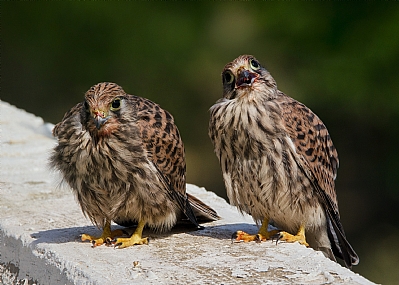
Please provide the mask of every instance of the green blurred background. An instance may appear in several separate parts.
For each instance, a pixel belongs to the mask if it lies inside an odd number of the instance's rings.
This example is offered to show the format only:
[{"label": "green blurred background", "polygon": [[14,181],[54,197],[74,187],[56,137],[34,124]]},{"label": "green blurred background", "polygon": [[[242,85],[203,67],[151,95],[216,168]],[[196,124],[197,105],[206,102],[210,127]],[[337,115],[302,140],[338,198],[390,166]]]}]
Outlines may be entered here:
[{"label": "green blurred background", "polygon": [[224,65],[241,54],[253,54],[267,67],[285,93],[304,103],[320,116],[328,127],[340,155],[341,164],[337,181],[337,189],[342,220],[349,240],[360,256],[360,265],[353,269],[376,283],[397,284],[399,280],[399,226],[398,215],[399,151],[399,3],[385,2],[319,2],[183,3],[149,2],[5,2],[1,1],[1,99],[42,117],[52,123],[58,122],[67,110],[82,99],[85,91],[98,82],[109,81],[118,83],[129,93],[148,98],[158,103],[173,114],[186,146],[188,170],[188,182],[203,186],[221,196],[226,197],[218,163],[207,134],[209,107],[222,95],[221,75]]}]

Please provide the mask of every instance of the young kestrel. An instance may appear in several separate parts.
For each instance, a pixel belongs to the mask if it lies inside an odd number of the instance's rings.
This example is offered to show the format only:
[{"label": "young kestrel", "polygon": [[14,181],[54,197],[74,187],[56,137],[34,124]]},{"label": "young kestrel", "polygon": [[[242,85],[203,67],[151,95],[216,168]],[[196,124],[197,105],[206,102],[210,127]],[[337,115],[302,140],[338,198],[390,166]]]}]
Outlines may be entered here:
[{"label": "young kestrel", "polygon": [[[60,172],[75,194],[83,212],[96,225],[103,228],[103,233],[99,238],[84,234],[81,240],[90,240],[94,246],[114,240],[115,246],[122,248],[137,244],[147,244],[149,239],[141,237],[144,226],[162,230],[169,230],[182,215],[187,217],[194,225],[199,226],[196,217],[214,221],[218,217],[215,211],[194,197],[186,193],[186,170],[184,146],[172,115],[157,104],[147,99],[127,94],[120,86],[114,83],[98,83],[86,92],[84,101],[78,104],[66,113],[62,121],[55,126],[53,133],[58,139],[58,144],[54,149],[50,159],[51,166]],[[114,239],[122,231],[111,231],[111,221],[124,225],[139,223],[132,237]]]},{"label": "young kestrel", "polygon": [[[309,108],[278,90],[276,82],[270,74],[253,56],[243,55],[225,66],[222,74],[223,84],[223,96],[210,110],[209,135],[220,163],[225,184],[230,203],[238,207],[240,211],[250,214],[255,221],[263,223],[258,234],[253,236],[239,230],[236,234],[236,239],[247,241],[268,239],[276,235],[278,239],[290,242],[298,241],[302,244],[320,250],[333,260],[337,257],[343,259],[347,267],[358,264],[358,256],[347,241],[340,219],[335,188],[335,180],[339,163],[336,149],[324,124]],[[268,232],[267,228],[270,221],[283,231]]]}]

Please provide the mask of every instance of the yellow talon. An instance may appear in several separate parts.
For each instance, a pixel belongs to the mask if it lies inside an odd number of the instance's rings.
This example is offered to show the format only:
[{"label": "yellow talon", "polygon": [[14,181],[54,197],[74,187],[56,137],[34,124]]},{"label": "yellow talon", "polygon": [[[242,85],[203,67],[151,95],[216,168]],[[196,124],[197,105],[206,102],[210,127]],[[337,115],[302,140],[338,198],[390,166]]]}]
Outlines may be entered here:
[{"label": "yellow talon", "polygon": [[296,241],[303,245],[304,245],[307,247],[309,247],[309,245],[306,241],[305,233],[305,229],[303,225],[301,225],[296,235],[293,235],[284,231],[283,231],[279,233],[279,237],[277,238],[277,242],[280,240],[288,242],[296,242]]},{"label": "yellow talon", "polygon": [[279,232],[279,231],[276,230],[268,231],[269,218],[265,218],[262,223],[261,227],[256,235],[251,235],[243,231],[238,231],[234,234],[232,235],[234,236],[236,241],[242,241],[246,242],[255,241],[259,242],[262,241],[269,239]]},{"label": "yellow talon", "polygon": [[145,225],[145,221],[140,221],[135,231],[130,238],[117,238],[115,242],[115,247],[120,248],[124,248],[135,245],[139,245],[148,244],[148,238],[142,238],[142,232]]},{"label": "yellow talon", "polygon": [[110,221],[107,221],[103,229],[103,231],[100,237],[97,237],[86,234],[82,234],[81,239],[83,241],[90,240],[93,248],[97,246],[99,246],[112,240],[117,236],[119,236],[123,235],[123,231],[121,230],[117,230],[111,231]]}]

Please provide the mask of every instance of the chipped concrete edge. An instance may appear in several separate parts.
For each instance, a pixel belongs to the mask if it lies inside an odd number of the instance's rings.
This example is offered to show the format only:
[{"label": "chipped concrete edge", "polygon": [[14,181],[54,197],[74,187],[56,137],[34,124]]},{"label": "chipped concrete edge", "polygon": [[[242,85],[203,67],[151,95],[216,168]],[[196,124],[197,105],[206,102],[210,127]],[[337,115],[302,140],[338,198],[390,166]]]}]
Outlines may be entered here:
[{"label": "chipped concrete edge", "polygon": [[53,253],[44,251],[40,254],[34,251],[30,246],[26,244],[20,239],[6,233],[2,227],[0,233],[1,246],[0,249],[1,254],[0,273],[0,283],[6,285],[17,285],[22,284],[26,285],[41,284],[73,284],[68,277],[68,269],[60,260],[56,260]]}]

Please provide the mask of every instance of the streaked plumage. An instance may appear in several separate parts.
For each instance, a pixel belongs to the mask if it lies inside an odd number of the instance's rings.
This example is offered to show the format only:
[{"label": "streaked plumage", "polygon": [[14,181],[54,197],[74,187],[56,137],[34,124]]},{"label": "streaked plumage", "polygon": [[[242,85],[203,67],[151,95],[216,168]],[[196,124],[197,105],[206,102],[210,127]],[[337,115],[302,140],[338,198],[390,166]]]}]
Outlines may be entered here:
[{"label": "streaked plumage", "polygon": [[[51,166],[60,171],[64,179],[73,190],[84,214],[97,226],[104,228],[104,232],[110,231],[109,225],[112,220],[123,225],[137,223],[161,230],[168,230],[174,225],[182,212],[194,225],[199,226],[195,215],[210,220],[218,218],[216,212],[197,199],[186,194],[186,182],[185,177],[186,169],[184,147],[178,130],[170,113],[164,110],[157,104],[147,99],[127,94],[119,85],[112,83],[100,83],[90,88],[86,93],[84,102],[78,104],[66,113],[62,121],[55,126],[53,133],[59,140],[50,158]],[[98,245],[105,242],[104,238],[113,238],[114,234],[107,233],[102,235],[102,240],[95,241],[99,238],[87,237]],[[124,242],[116,240],[117,245]]]},{"label": "streaked plumage", "polygon": [[[238,207],[241,211],[251,214],[255,221],[266,223],[260,230],[267,238],[271,237],[266,231],[267,222],[272,221],[279,228],[291,234],[307,234],[302,243],[322,251],[329,257],[335,261],[334,255],[343,259],[348,267],[358,263],[358,257],[347,241],[340,220],[334,183],[339,163],[336,149],[324,124],[309,108],[278,90],[276,82],[270,74],[253,56],[243,55],[226,65],[223,71],[223,98],[210,108],[209,134],[220,163],[225,184],[230,203]],[[286,237],[285,232],[279,235],[288,241],[296,241]]]}]

